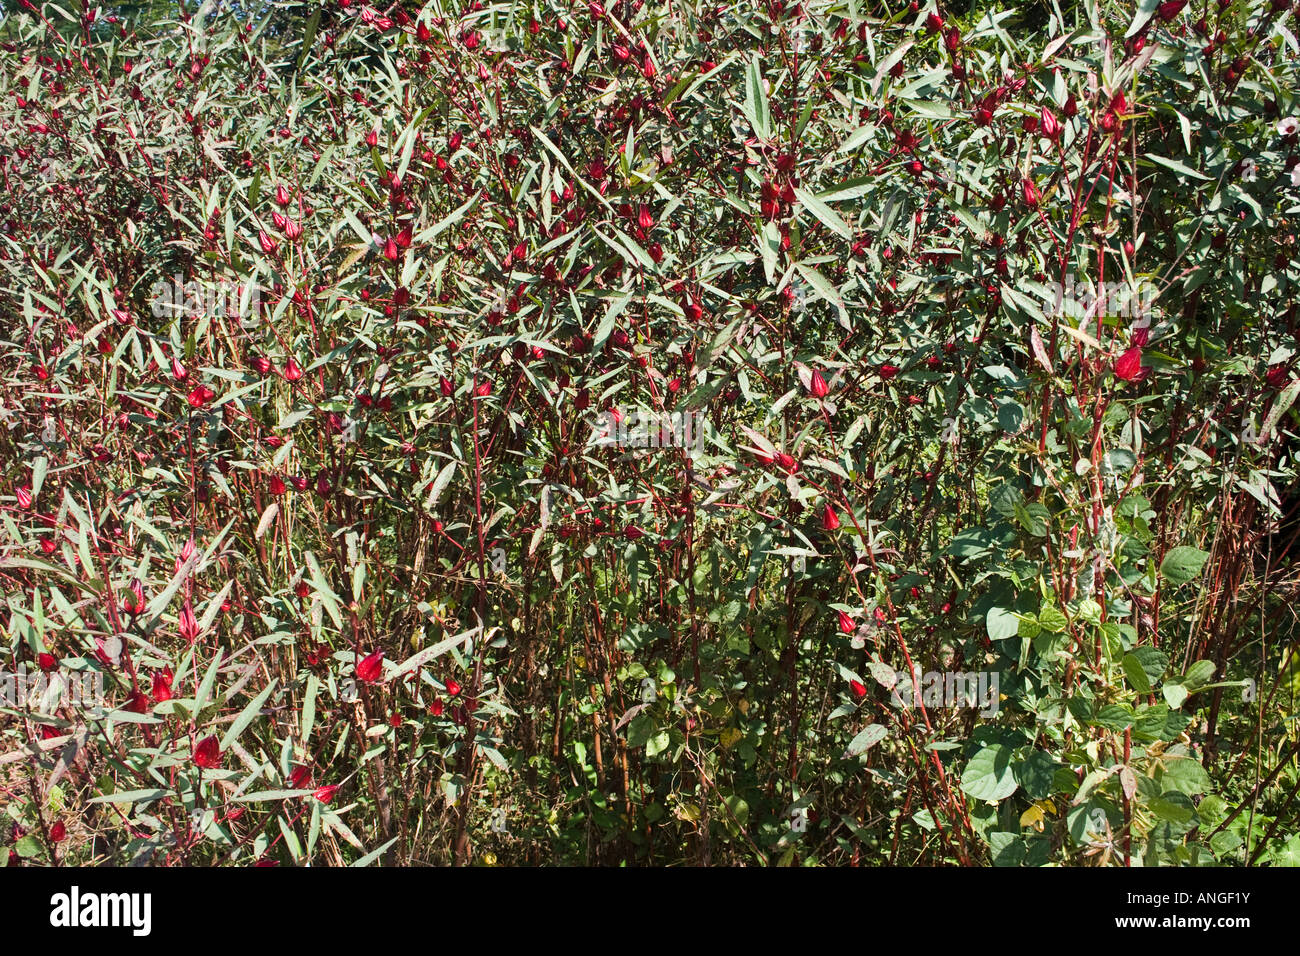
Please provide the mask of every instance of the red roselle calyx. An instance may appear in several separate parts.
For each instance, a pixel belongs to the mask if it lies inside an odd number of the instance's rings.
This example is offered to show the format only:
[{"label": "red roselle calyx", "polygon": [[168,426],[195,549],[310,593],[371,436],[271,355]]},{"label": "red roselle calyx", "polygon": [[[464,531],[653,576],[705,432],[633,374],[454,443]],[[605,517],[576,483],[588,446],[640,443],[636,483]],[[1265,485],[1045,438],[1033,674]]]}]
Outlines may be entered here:
[{"label": "red roselle calyx", "polygon": [[834,509],[830,504],[826,504],[823,509],[821,521],[823,530],[830,532],[837,530],[840,526],[840,522]]},{"label": "red roselle calyx", "polygon": [[381,649],[372,653],[356,664],[356,677],[363,682],[371,683],[379,681],[382,675],[382,664],[384,653]]},{"label": "red roselle calyx", "polygon": [[155,703],[160,703],[172,699],[173,695],[172,687],[173,675],[169,667],[155,673],[152,680],[151,695]]},{"label": "red roselle calyx", "polygon": [[217,737],[213,735],[204,738],[195,745],[193,756],[193,761],[199,768],[212,769],[219,767],[222,759],[222,754]]},{"label": "red roselle calyx", "polygon": [[1167,2],[1160,3],[1157,8],[1157,13],[1161,20],[1169,22],[1176,18],[1186,5],[1188,0],[1167,0]]},{"label": "red roselle calyx", "polygon": [[192,407],[201,408],[205,406],[216,397],[216,393],[211,389],[203,385],[199,385],[191,391],[187,397],[187,401]]},{"label": "red roselle calyx", "polygon": [[1124,352],[1115,362],[1114,371],[1117,377],[1128,382],[1137,382],[1145,379],[1151,370],[1141,365],[1142,351],[1140,347],[1134,346]]},{"label": "red roselle calyx", "polygon": [[321,803],[329,803],[333,798],[340,785],[325,785],[316,789],[313,793],[313,797]]},{"label": "red roselle calyx", "polygon": [[201,632],[191,604],[187,599],[183,606],[178,621],[178,635],[189,644],[194,644]]},{"label": "red roselle calyx", "polygon": [[1059,138],[1062,128],[1060,123],[1056,116],[1047,106],[1041,108],[1039,120],[1040,129],[1043,135],[1049,139],[1054,141]]}]

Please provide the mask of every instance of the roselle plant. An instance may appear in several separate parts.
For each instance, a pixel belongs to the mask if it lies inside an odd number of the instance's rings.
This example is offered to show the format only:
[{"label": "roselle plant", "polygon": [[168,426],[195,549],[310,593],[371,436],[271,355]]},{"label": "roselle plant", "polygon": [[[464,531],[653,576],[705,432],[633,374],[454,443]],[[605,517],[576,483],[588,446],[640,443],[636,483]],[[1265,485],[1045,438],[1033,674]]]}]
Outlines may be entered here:
[{"label": "roselle plant", "polygon": [[[0,22],[0,234],[1,793],[9,864],[634,864],[1289,865],[1300,859],[1296,630],[1297,279],[1300,173],[1296,6],[1280,0],[953,6],[902,2],[315,3],[84,6],[23,1]],[[84,676],[95,694],[62,692]],[[690,424],[689,443],[660,423]]]}]

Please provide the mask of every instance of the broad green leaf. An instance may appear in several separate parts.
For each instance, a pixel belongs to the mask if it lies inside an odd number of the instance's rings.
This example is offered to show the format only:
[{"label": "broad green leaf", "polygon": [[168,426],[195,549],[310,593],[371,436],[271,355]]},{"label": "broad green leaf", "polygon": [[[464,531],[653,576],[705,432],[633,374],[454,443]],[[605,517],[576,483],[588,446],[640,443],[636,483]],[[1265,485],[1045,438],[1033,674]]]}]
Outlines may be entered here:
[{"label": "broad green leaf", "polygon": [[983,748],[969,760],[961,778],[961,789],[974,798],[992,803],[1009,797],[1019,788],[1011,764],[1011,751],[999,744]]},{"label": "broad green leaf", "polygon": [[1208,552],[1189,546],[1179,546],[1170,550],[1165,556],[1160,565],[1160,574],[1174,585],[1183,584],[1197,577],[1209,556]]}]

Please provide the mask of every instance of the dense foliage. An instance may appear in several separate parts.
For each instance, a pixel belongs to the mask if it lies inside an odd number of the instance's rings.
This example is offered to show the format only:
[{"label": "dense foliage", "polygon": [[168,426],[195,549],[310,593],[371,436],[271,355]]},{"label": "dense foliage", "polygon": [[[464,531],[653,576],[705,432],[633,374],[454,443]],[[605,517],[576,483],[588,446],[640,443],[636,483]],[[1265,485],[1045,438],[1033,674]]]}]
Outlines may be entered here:
[{"label": "dense foliage", "polygon": [[17,3],[0,24],[0,174],[0,631],[4,672],[41,686],[0,701],[0,793],[9,863],[295,864],[398,863],[1208,865],[1300,862],[1294,499],[1299,186],[1296,12],[1285,0],[947,7],[864,0],[429,4],[286,3],[121,16],[62,3]]}]

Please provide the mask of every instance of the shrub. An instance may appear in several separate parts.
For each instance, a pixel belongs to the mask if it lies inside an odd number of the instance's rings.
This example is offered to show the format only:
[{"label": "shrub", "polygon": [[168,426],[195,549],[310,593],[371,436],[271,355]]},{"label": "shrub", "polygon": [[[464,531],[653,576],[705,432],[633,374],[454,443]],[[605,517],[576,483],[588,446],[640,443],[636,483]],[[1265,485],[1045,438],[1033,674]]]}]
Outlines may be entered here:
[{"label": "shrub", "polygon": [[1288,501],[1295,473],[1297,120],[1294,12],[1283,2],[1083,4],[1010,10],[869,3],[434,3],[279,3],[163,19],[149,6],[110,17],[48,3],[6,16],[0,111],[6,142],[1,291],[4,661],[14,674],[88,678],[89,695],[11,695],[1,719],[11,862],[206,864],[268,863],[1195,864],[1296,861],[1295,591]]}]

